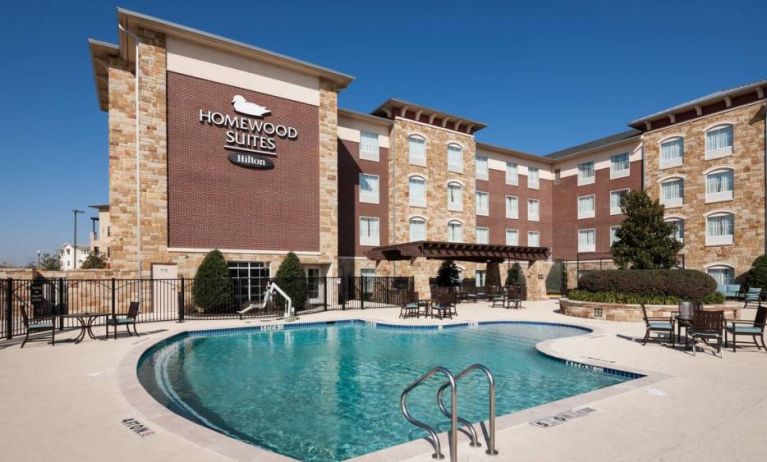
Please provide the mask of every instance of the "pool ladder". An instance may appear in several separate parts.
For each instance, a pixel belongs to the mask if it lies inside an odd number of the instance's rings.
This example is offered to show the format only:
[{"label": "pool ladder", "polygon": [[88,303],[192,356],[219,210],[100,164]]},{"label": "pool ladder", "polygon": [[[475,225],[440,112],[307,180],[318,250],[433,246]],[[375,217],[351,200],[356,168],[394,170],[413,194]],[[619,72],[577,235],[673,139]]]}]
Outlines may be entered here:
[{"label": "pool ladder", "polygon": [[[444,367],[438,366],[430,370],[408,386],[402,393],[400,399],[401,411],[407,421],[427,432],[427,439],[434,449],[433,459],[443,459],[440,442],[436,430],[423,422],[416,419],[412,416],[407,406],[407,397],[409,393],[435,374],[442,374],[448,379],[437,391],[437,403],[441,412],[451,420],[451,429],[449,435],[449,441],[450,461],[457,462],[457,431],[463,431],[470,439],[470,446],[475,447],[481,446],[477,438],[477,432],[469,421],[459,416],[457,410],[458,395],[457,390],[457,381],[474,371],[483,372],[488,381],[488,406],[489,410],[488,447],[485,453],[497,456],[498,452],[495,447],[495,383],[494,376],[488,368],[480,364],[473,364],[456,375]],[[449,411],[443,402],[443,393],[449,388],[450,390],[451,405]]]}]

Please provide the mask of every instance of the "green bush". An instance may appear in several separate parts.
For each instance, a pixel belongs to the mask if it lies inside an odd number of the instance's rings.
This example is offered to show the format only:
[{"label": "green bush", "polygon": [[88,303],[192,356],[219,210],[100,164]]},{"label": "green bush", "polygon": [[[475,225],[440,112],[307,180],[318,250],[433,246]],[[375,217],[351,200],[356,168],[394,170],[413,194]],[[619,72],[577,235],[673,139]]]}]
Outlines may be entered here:
[{"label": "green bush", "polygon": [[514,284],[518,284],[525,288],[526,282],[525,278],[524,273],[519,263],[514,262],[507,272],[507,277],[505,283],[506,287]]},{"label": "green bush", "polygon": [[83,269],[102,269],[107,267],[105,260],[98,255],[94,254],[90,254],[83,263],[81,267]]},{"label": "green bush", "polygon": [[196,272],[192,289],[192,293],[195,304],[205,312],[213,313],[224,311],[229,307],[233,297],[233,284],[229,274],[229,270],[225,259],[221,252],[217,250],[212,250],[206,256],[198,268]]},{"label": "green bush", "polygon": [[[570,290],[567,297],[572,300],[605,303],[630,304],[674,305],[683,300],[679,297],[664,295],[646,295],[630,294],[614,292],[592,292],[581,290]],[[725,300],[724,295],[718,292],[714,292],[704,297],[701,301],[705,305],[718,304],[723,304]]]},{"label": "green bush", "polygon": [[[304,308],[307,295],[307,281],[300,266],[300,261],[297,255],[292,251],[287,254],[285,259],[280,265],[276,274],[276,283],[291,299],[294,308],[299,309]],[[284,307],[284,301],[281,296],[276,296],[275,301],[279,307]]]},{"label": "green bush", "polygon": [[681,269],[672,270],[662,269],[658,270],[604,270],[592,271],[582,276],[578,283],[578,289],[590,292],[612,292],[630,295],[657,296],[673,296],[685,300],[698,301],[715,292],[717,286],[715,280],[707,274],[697,270]]},{"label": "green bush", "polygon": [[460,271],[453,260],[444,260],[439,268],[436,281],[438,287],[457,287],[460,283]]},{"label": "green bush", "polygon": [[754,260],[751,267],[747,273],[746,280],[746,286],[749,287],[762,288],[767,290],[767,255],[761,255]]}]

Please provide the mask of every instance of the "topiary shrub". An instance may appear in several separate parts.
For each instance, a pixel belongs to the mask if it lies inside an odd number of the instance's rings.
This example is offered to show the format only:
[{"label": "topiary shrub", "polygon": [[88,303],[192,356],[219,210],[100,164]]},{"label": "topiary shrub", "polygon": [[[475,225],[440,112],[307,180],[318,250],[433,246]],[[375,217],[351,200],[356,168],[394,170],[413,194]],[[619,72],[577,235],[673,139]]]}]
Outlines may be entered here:
[{"label": "topiary shrub", "polygon": [[767,289],[767,255],[761,255],[754,260],[751,267],[747,273],[746,278],[746,286],[750,288],[750,287]]},{"label": "topiary shrub", "polygon": [[[679,297],[666,295],[647,295],[629,294],[614,292],[592,292],[581,290],[571,290],[567,297],[572,300],[605,303],[628,304],[674,305],[683,300]],[[721,304],[725,303],[725,296],[717,291],[704,297],[701,301],[705,305]]]},{"label": "topiary shrub", "polygon": [[229,274],[229,270],[225,259],[222,253],[217,250],[212,250],[206,256],[198,268],[194,278],[192,293],[195,305],[199,307],[204,312],[213,313],[226,311],[231,304],[233,299],[233,284]]},{"label": "topiary shrub", "polygon": [[700,271],[686,269],[671,270],[663,269],[661,270],[602,270],[592,271],[582,276],[578,283],[578,289],[590,292],[615,292],[623,294],[644,295],[674,296],[684,300],[700,301],[705,297],[715,292],[717,287],[715,280],[707,274]]},{"label": "topiary shrub", "polygon": [[444,260],[439,268],[436,280],[436,285],[439,287],[457,287],[460,283],[460,271],[453,260]]},{"label": "topiary shrub", "polygon": [[[275,282],[291,299],[294,308],[298,310],[304,307],[307,295],[307,281],[300,266],[300,261],[297,255],[291,251],[287,255],[280,265],[276,274]],[[276,296],[275,301],[279,307],[284,307],[284,300],[281,296]]]}]

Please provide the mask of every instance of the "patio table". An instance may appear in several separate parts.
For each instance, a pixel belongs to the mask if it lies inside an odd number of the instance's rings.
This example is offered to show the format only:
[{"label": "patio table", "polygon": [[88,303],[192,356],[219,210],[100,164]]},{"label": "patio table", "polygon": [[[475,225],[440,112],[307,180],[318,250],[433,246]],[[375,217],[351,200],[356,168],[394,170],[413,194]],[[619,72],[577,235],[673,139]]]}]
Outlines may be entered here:
[{"label": "patio table", "polygon": [[417,304],[419,308],[417,317],[421,317],[421,308],[424,308],[423,315],[424,317],[428,317],[430,313],[431,309],[432,300],[430,299],[421,299],[417,301]]},{"label": "patio table", "polygon": [[92,339],[99,340],[92,331],[93,324],[98,318],[110,316],[109,314],[103,313],[87,313],[65,314],[56,316],[60,319],[76,319],[80,325],[80,333],[74,338],[74,343],[79,343],[84,339],[86,334]]}]

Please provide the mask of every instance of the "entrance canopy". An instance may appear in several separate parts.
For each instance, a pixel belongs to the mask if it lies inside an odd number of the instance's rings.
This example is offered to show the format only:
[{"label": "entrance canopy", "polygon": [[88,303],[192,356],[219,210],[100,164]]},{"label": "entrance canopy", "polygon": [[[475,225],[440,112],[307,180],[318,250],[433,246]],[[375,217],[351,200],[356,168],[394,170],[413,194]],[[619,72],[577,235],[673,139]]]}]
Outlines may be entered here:
[{"label": "entrance canopy", "polygon": [[481,263],[492,262],[500,263],[507,260],[522,260],[526,261],[545,260],[549,257],[549,249],[545,247],[514,246],[447,242],[441,241],[417,241],[405,243],[376,247],[365,253],[369,259],[378,261],[385,260],[390,261],[413,260],[420,257],[430,259],[464,261]]}]

